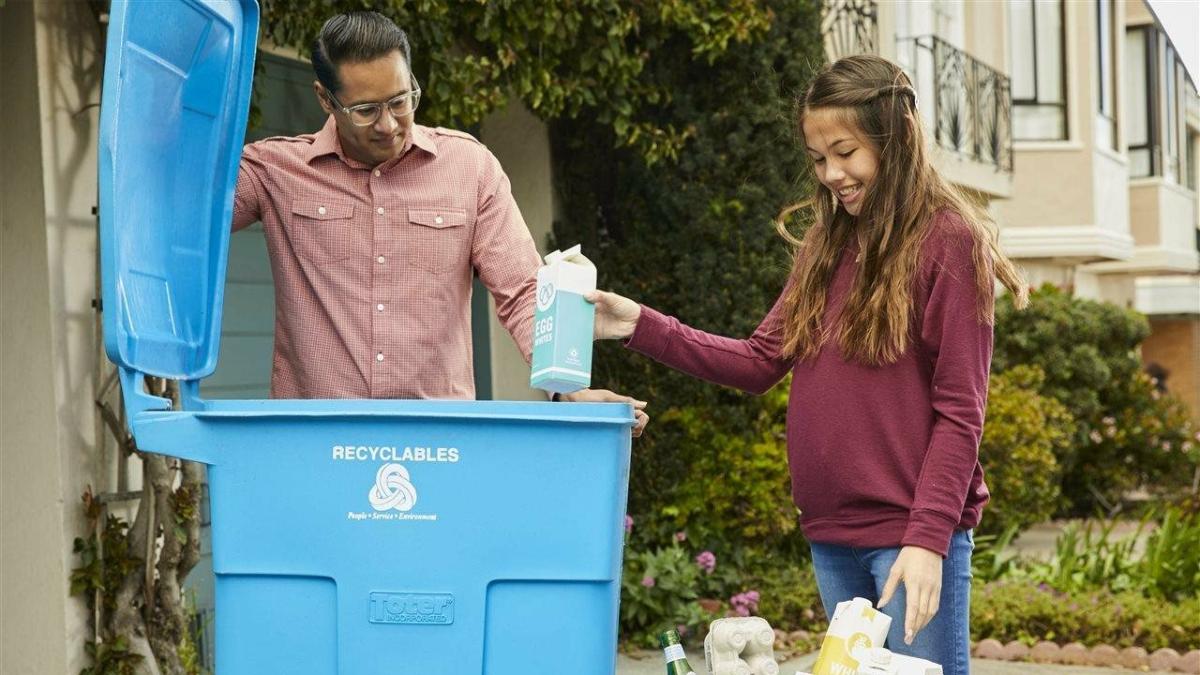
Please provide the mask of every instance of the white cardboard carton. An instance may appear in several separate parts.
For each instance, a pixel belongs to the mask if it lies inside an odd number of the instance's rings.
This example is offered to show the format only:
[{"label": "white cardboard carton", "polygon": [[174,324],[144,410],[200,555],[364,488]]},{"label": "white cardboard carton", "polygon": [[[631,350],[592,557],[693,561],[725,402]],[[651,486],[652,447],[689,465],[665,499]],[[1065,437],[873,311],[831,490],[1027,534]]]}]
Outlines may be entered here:
[{"label": "white cardboard carton", "polygon": [[584,294],[596,289],[597,269],[582,253],[579,244],[564,251],[554,251],[545,257],[546,265],[538,270],[530,381],[531,386],[555,393],[571,393],[590,386],[592,352],[594,333],[595,307],[584,299]]},{"label": "white cardboard carton", "polygon": [[838,604],[822,645],[818,659],[813,668],[813,675],[856,675],[861,662],[855,653],[860,650],[883,647],[891,622],[891,618],[875,609],[870,601],[860,597]]}]

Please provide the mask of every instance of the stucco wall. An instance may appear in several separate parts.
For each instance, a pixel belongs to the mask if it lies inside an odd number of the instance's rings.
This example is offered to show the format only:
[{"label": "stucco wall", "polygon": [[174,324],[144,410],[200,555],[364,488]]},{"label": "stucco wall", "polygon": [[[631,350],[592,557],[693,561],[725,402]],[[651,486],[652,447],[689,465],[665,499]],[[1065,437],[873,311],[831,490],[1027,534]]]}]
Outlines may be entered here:
[{"label": "stucco wall", "polygon": [[96,134],[101,66],[97,21],[85,2],[10,2],[0,13],[0,57],[6,68],[0,86],[10,112],[0,130],[5,160],[2,285],[3,310],[2,443],[3,545],[3,634],[0,638],[0,672],[12,675],[77,672],[84,665],[82,642],[91,633],[82,601],[68,597],[70,569],[76,564],[71,543],[83,530],[79,497],[87,484],[97,484],[96,422],[92,406],[97,349],[95,315],[91,307],[95,278],[95,221],[91,211],[96,199]]},{"label": "stucco wall", "polygon": [[[547,238],[552,228],[553,211],[551,159],[548,132],[545,124],[519,103],[512,103],[504,110],[486,119],[480,131],[480,138],[497,157],[511,181],[513,194],[540,253],[545,255]],[[492,397],[498,400],[545,400],[547,394],[529,387],[529,369],[511,337],[495,317],[494,301],[489,298],[489,323],[492,375]]]}]

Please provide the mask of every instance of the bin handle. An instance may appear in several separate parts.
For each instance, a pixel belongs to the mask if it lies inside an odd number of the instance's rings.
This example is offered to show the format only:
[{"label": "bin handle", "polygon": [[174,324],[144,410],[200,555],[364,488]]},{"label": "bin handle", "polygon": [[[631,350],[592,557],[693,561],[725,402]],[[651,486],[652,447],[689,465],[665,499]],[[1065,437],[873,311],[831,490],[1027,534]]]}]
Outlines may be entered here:
[{"label": "bin handle", "polygon": [[148,394],[145,389],[144,373],[119,365],[119,373],[128,420],[131,420],[140,413],[152,410],[171,410],[172,405],[170,400]]}]

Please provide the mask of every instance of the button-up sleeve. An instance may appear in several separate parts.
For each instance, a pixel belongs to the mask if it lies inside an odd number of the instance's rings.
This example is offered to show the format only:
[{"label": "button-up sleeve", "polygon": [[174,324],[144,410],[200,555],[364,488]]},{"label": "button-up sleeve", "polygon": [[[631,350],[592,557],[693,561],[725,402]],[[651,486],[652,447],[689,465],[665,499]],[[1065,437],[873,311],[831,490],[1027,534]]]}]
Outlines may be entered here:
[{"label": "button-up sleeve", "polygon": [[489,152],[485,152],[480,176],[479,203],[471,253],[472,264],[495,300],[497,315],[501,323],[510,334],[527,362],[531,359],[533,317],[535,304],[536,274],[541,262],[533,240],[512,195],[510,182],[496,158]]},{"label": "button-up sleeve", "polygon": [[239,166],[238,177],[235,190],[232,229],[236,231],[244,228],[261,219],[261,212],[264,201],[262,197],[265,191],[257,171],[261,169],[261,164],[257,157],[253,146],[245,146]]}]

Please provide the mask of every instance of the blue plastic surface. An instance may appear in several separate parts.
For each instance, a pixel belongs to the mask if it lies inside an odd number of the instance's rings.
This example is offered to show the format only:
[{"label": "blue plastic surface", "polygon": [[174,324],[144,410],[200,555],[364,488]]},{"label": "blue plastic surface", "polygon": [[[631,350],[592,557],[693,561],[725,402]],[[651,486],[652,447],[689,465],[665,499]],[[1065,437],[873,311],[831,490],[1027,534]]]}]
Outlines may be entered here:
[{"label": "blue plastic surface", "polygon": [[[106,349],[119,366],[130,428],[141,450],[207,463],[216,597],[216,675],[355,675],[380,672],[404,675],[520,675],[555,673],[610,675],[614,673],[623,532],[633,416],[629,405],[443,401],[202,401],[197,382],[215,370],[234,190],[250,95],[258,12],[253,0],[112,2],[101,117],[100,178],[101,254]],[[145,374],[179,380],[183,411],[143,390]]]},{"label": "blue plastic surface", "polygon": [[216,367],[233,195],[249,107],[259,12],[254,0],[115,1],[111,3],[100,124],[99,195],[105,343],[110,359],[129,370],[173,379],[194,380],[210,375]]},{"label": "blue plastic surface", "polygon": [[631,409],[627,405],[432,401],[222,401],[201,412],[146,412],[133,419],[134,435],[144,450],[208,462],[216,597],[216,675],[276,673],[324,675],[384,672],[405,675],[522,675],[560,673],[610,675],[615,671],[624,511],[629,470]]}]

